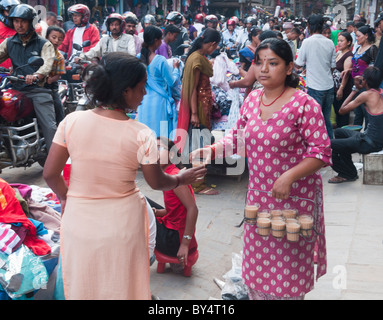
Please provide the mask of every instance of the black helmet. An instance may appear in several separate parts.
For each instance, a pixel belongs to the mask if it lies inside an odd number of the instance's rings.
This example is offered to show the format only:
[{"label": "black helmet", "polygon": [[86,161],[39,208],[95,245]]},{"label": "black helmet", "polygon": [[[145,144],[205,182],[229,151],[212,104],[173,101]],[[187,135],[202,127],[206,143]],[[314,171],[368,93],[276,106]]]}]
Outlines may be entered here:
[{"label": "black helmet", "polygon": [[30,22],[29,27],[29,29],[27,33],[22,36],[24,36],[28,35],[31,31],[34,31],[34,26],[33,21],[37,15],[37,13],[35,9],[31,6],[26,4],[19,4],[11,9],[9,16],[8,16],[12,24],[13,19],[16,18],[27,20]]},{"label": "black helmet", "polygon": [[10,27],[13,27],[12,23],[10,21],[7,16],[5,16],[3,12],[5,11],[9,11],[14,7],[20,4],[20,1],[18,0],[1,0],[0,3],[0,21]]},{"label": "black helmet", "polygon": [[37,14],[36,10],[31,6],[27,4],[20,4],[14,7],[13,7],[9,15],[9,18],[19,18],[31,21],[33,21]]},{"label": "black helmet", "polygon": [[166,20],[172,21],[177,25],[182,23],[183,15],[180,13],[176,11],[173,11],[171,12],[167,15]]}]

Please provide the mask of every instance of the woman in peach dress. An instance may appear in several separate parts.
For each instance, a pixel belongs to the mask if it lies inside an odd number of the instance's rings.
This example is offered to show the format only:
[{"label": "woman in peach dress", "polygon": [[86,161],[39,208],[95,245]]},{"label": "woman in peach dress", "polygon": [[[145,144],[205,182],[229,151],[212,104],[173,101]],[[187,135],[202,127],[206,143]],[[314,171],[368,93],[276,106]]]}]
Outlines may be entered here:
[{"label": "woman in peach dress", "polygon": [[[138,59],[125,53],[117,52],[109,54],[102,58],[100,65],[94,66],[93,73],[86,86],[87,90],[99,104],[95,109],[71,113],[61,123],[58,129],[44,169],[44,177],[48,185],[58,196],[62,204],[61,253],[62,274],[65,299],[151,299],[148,239],[148,218],[145,199],[137,187],[135,181],[137,170],[140,165],[146,180],[151,187],[158,190],[168,190],[184,184],[189,184],[206,173],[206,168],[189,169],[173,177],[162,172],[157,162],[157,143],[149,128],[139,122],[131,120],[126,114],[128,110],[135,110],[145,94],[146,68]],[[71,160],[71,171],[69,187],[66,186],[61,173],[69,156]]]}]

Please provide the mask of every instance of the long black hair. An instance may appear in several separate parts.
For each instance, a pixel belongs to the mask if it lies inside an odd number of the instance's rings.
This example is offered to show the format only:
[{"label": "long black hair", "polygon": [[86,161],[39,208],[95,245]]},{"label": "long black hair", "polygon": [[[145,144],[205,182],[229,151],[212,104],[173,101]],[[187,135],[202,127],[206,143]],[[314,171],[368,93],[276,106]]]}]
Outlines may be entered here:
[{"label": "long black hair", "polygon": [[[284,40],[277,38],[269,38],[264,40],[263,40],[256,50],[254,57],[256,63],[259,59],[259,52],[264,49],[271,49],[274,53],[285,61],[286,67],[289,63],[294,62],[293,55],[290,45]],[[289,75],[288,74],[285,81],[285,85],[295,88],[299,85],[299,77],[293,73]]]},{"label": "long black hair", "polygon": [[150,53],[149,47],[154,44],[155,40],[162,39],[163,34],[162,30],[159,27],[151,25],[147,26],[144,30],[143,39],[144,37],[144,42],[142,43],[142,47],[141,51],[140,60],[147,65],[149,64],[149,58],[151,51]]},{"label": "long black hair", "polygon": [[125,52],[114,52],[104,55],[99,64],[92,65],[89,70],[90,77],[86,80],[85,92],[95,106],[110,106],[116,109],[126,110],[127,108],[123,95],[123,92],[128,88],[133,88],[146,77],[146,66],[137,58]]},{"label": "long black hair", "polygon": [[189,51],[185,60],[185,65],[189,56],[194,52],[202,48],[202,45],[210,42],[219,43],[221,39],[221,35],[220,32],[212,28],[206,28],[204,32],[201,35],[201,36],[194,40],[194,41]]},{"label": "long black hair", "polygon": [[358,28],[358,31],[365,35],[367,35],[367,41],[371,44],[373,44],[375,42],[375,38],[374,29],[367,25],[365,25],[363,26]]}]

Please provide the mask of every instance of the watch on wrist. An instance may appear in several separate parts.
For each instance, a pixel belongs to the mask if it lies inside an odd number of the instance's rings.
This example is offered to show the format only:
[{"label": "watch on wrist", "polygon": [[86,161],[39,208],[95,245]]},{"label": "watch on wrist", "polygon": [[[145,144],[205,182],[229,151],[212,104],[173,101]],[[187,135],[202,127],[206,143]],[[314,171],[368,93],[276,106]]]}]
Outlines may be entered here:
[{"label": "watch on wrist", "polygon": [[183,235],[183,239],[184,238],[188,240],[191,240],[192,238],[192,236],[188,235]]}]

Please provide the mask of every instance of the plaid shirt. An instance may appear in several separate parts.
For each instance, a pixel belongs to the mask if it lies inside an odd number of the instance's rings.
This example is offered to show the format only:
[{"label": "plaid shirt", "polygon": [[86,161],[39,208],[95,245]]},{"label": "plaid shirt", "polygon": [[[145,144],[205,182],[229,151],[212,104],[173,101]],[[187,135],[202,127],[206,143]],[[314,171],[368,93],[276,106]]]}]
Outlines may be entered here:
[{"label": "plaid shirt", "polygon": [[52,77],[57,75],[61,75],[66,74],[65,64],[65,60],[62,54],[56,49],[55,50],[55,58],[53,64],[52,69],[49,76]]}]

